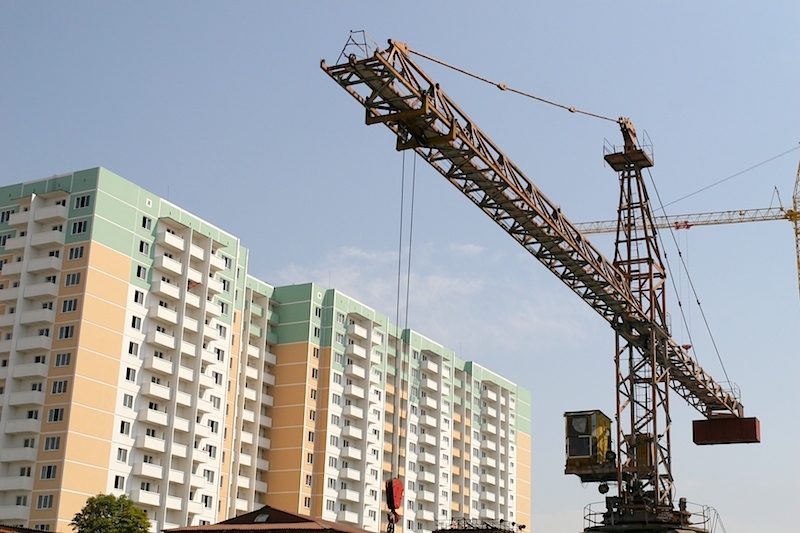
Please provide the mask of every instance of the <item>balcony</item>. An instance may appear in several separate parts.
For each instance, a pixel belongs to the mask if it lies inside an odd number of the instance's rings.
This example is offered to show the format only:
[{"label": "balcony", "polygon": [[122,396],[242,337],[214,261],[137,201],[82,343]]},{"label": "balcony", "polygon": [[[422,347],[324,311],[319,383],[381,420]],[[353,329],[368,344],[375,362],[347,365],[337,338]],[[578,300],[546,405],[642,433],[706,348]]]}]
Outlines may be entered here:
[{"label": "balcony", "polygon": [[[178,443],[173,441],[171,448],[171,455],[174,457],[184,458],[188,457],[188,448],[186,445]],[[170,471],[170,481],[172,481],[173,473],[178,471]],[[183,477],[181,477],[180,483],[183,483]],[[181,476],[184,474],[180,471]]]},{"label": "balcony", "polygon": [[2,274],[7,277],[19,278],[19,277],[23,270],[24,263],[20,260],[12,262],[6,263],[2,266]]},{"label": "balcony", "polygon": [[438,384],[437,382],[433,380],[428,378],[425,378],[421,380],[421,387],[430,391],[438,391]]},{"label": "balcony", "polygon": [[37,335],[33,336],[23,337],[18,339],[16,349],[21,352],[40,351],[50,350],[51,342],[51,338],[43,335]]},{"label": "balcony", "polygon": [[16,420],[10,420],[6,421],[6,426],[5,431],[9,434],[40,433],[41,420],[35,419],[18,419]]},{"label": "balcony", "polygon": [[423,408],[427,408],[435,410],[438,409],[438,404],[437,400],[429,396],[421,397],[420,404]]},{"label": "balcony", "polygon": [[45,398],[45,392],[41,391],[37,391],[29,390],[31,391],[15,392],[9,395],[8,402],[9,406],[38,405],[43,405]]},{"label": "balcony", "polygon": [[347,325],[346,333],[351,336],[364,340],[368,339],[367,338],[367,333],[368,333],[366,328],[357,324],[352,323]]},{"label": "balcony", "polygon": [[217,271],[225,269],[225,263],[224,259],[216,254],[212,253],[209,257],[209,265],[211,269]]},{"label": "balcony", "polygon": [[486,456],[481,458],[480,463],[481,466],[488,467],[493,469],[497,467],[497,462],[494,458]]},{"label": "balcony", "polygon": [[496,502],[497,498],[495,493],[493,492],[485,491],[480,493],[480,499],[483,501],[492,502],[492,503]]},{"label": "balcony", "polygon": [[355,405],[346,405],[343,410],[343,416],[356,419],[363,419],[364,413],[363,409]]},{"label": "balcony", "polygon": [[167,333],[155,330],[150,330],[147,334],[146,339],[147,343],[171,350],[175,350],[177,342],[173,336]]},{"label": "balcony", "polygon": [[[267,428],[271,428],[273,424],[273,422],[272,417],[265,415],[261,414],[259,418],[259,425],[264,427]],[[263,441],[263,439],[260,440]]]},{"label": "balcony", "polygon": [[153,265],[154,268],[162,272],[166,273],[166,275],[182,276],[183,272],[183,267],[182,263],[172,258],[162,255],[155,258]]},{"label": "balcony", "polygon": [[192,357],[196,357],[197,353],[197,346],[194,344],[185,340],[181,340],[181,353],[188,356]]},{"label": "balcony", "polygon": [[357,357],[361,359],[366,359],[367,356],[366,349],[356,344],[347,344],[345,353],[350,356]]},{"label": "balcony", "polygon": [[174,483],[182,486],[185,482],[186,474],[184,471],[179,470],[169,469],[168,480],[170,483]]},{"label": "balcony", "polygon": [[338,494],[338,498],[341,500],[350,502],[359,503],[360,501],[360,495],[357,491],[350,489],[341,489]]},{"label": "balcony", "polygon": [[371,336],[371,343],[376,345],[380,345],[382,344],[384,339],[384,335],[381,333],[377,331],[373,330]]},{"label": "balcony", "polygon": [[264,459],[257,459],[256,464],[256,468],[258,471],[267,472],[270,470],[270,464],[268,460]]},{"label": "balcony", "polygon": [[159,304],[157,302],[150,306],[150,309],[147,315],[149,317],[165,323],[174,325],[178,323],[178,312]]},{"label": "balcony", "polygon": [[423,360],[421,366],[421,370],[429,372],[433,374],[438,374],[439,370],[438,364],[430,360]]},{"label": "balcony", "polygon": [[359,514],[354,511],[338,511],[336,517],[338,522],[351,524],[355,525],[359,525]]},{"label": "balcony", "polygon": [[211,301],[207,301],[205,310],[207,315],[213,318],[221,316],[221,307],[218,303]]},{"label": "balcony", "polygon": [[481,449],[488,450],[492,451],[493,452],[497,450],[497,445],[495,441],[486,439],[488,440],[485,440],[481,441]]},{"label": "balcony", "polygon": [[13,237],[7,238],[6,243],[4,248],[7,252],[15,250],[19,250],[24,249],[27,242],[27,236],[22,236],[20,237]]},{"label": "balcony", "polygon": [[180,496],[166,495],[166,508],[172,510],[182,510],[183,506],[182,504],[183,500]]},{"label": "balcony", "polygon": [[261,378],[262,382],[272,386],[276,385],[275,384],[275,377],[273,374],[267,373],[266,372],[262,374]]},{"label": "balcony", "polygon": [[48,274],[60,271],[62,264],[62,260],[60,257],[48,256],[37,258],[28,261],[27,270],[32,273],[37,273]]},{"label": "balcony", "polygon": [[190,248],[190,255],[196,259],[204,262],[205,256],[205,250],[201,247],[195,243],[191,243]]},{"label": "balcony", "polygon": [[141,388],[141,393],[144,395],[157,398],[166,400],[170,400],[171,394],[171,390],[167,387],[157,383],[151,381],[143,384]]},{"label": "balcony", "polygon": [[496,476],[495,476],[491,474],[482,474],[480,477],[480,482],[489,485],[493,486],[496,485]]},{"label": "balcony", "polygon": [[211,376],[204,374],[199,374],[199,384],[202,390],[203,389],[213,388],[217,386],[215,379]]},{"label": "balcony", "polygon": [[272,395],[266,394],[262,394],[261,400],[261,404],[270,407],[274,406],[274,398]]},{"label": "balcony", "polygon": [[245,490],[250,488],[251,483],[249,477],[248,477],[241,475],[237,476],[237,488],[245,489]]},{"label": "balcony", "polygon": [[497,411],[498,410],[493,407],[487,405],[481,410],[481,414],[486,416],[490,418],[496,419],[497,417]]},{"label": "balcony", "polygon": [[33,477],[27,476],[9,476],[0,478],[0,491],[31,491],[33,487]]},{"label": "balcony", "polygon": [[437,440],[435,436],[431,434],[427,433],[421,433],[418,438],[419,443],[424,445],[435,446],[437,445]]},{"label": "balcony", "polygon": [[430,510],[420,510],[422,511],[417,511],[417,518],[424,521],[433,521],[435,518],[434,512]]},{"label": "balcony", "polygon": [[216,279],[209,277],[207,283],[208,292],[211,294],[219,294],[223,292],[223,287],[222,282]]},{"label": "balcony", "polygon": [[195,333],[199,332],[199,322],[195,319],[191,317],[184,315],[183,320],[183,329]]},{"label": "balcony", "polygon": [[483,389],[481,395],[482,399],[488,400],[493,402],[497,402],[498,397],[496,392],[489,389]]},{"label": "balcony", "polygon": [[417,491],[416,498],[421,501],[426,502],[433,503],[435,500],[434,492],[423,490],[421,491]]},{"label": "balcony", "polygon": [[[65,235],[64,231],[54,230],[37,233],[31,235],[31,246],[38,249],[45,249],[56,248],[65,245]],[[7,242],[6,249],[9,250]]]},{"label": "balcony", "polygon": [[168,375],[172,375],[174,364],[170,361],[159,357],[151,356],[153,355],[147,357],[144,364],[144,368],[153,372]]},{"label": "balcony", "polygon": [[172,427],[177,431],[184,433],[188,433],[190,427],[189,420],[178,416],[173,416],[173,423]]},{"label": "balcony", "polygon": [[423,452],[418,454],[418,462],[424,463],[432,465],[436,465],[436,457],[431,453]]},{"label": "balcony", "polygon": [[195,269],[188,266],[187,273],[187,278],[190,284],[202,284],[203,278],[202,273]]},{"label": "balcony", "polygon": [[351,426],[345,426],[342,431],[342,436],[348,438],[352,438],[358,440],[363,440],[363,430],[355,426],[349,425]]},{"label": "balcony", "polygon": [[488,423],[484,423],[486,424],[482,424],[481,429],[482,432],[494,435],[498,434],[497,433],[497,428],[494,424]]},{"label": "balcony", "polygon": [[166,445],[164,440],[152,436],[144,435],[138,435],[135,440],[134,448],[157,452],[165,453]]},{"label": "balcony", "polygon": [[244,453],[240,453],[239,456],[239,463],[240,465],[248,467],[252,465],[252,456],[249,455]]},{"label": "balcony", "polygon": [[361,471],[353,468],[345,468],[340,471],[340,478],[353,481],[361,481]]},{"label": "balcony", "polygon": [[38,450],[37,448],[17,447],[13,448],[0,449],[0,462],[31,462],[36,461]]},{"label": "balcony", "polygon": [[254,443],[254,435],[251,433],[246,431],[242,431],[241,430],[240,435],[241,442],[250,445]]},{"label": "balcony", "polygon": [[422,415],[419,420],[421,425],[427,426],[432,428],[436,428],[438,426],[438,422],[437,419],[429,415]]},{"label": "balcony", "polygon": [[199,413],[203,413],[207,414],[212,412],[212,405],[210,401],[198,398],[196,401],[197,405],[197,409]]},{"label": "balcony", "polygon": [[156,239],[156,243],[162,245],[175,251],[182,252],[185,250],[185,242],[183,238],[171,232],[165,230],[157,231]]},{"label": "balcony", "polygon": [[277,359],[276,355],[268,351],[265,351],[263,355],[263,361],[267,363],[273,365],[277,364]]},{"label": "balcony", "polygon": [[192,293],[187,291],[185,297],[186,305],[190,307],[195,309],[199,309],[200,307],[201,300],[199,295]]},{"label": "balcony", "polygon": [[30,310],[20,313],[20,324],[29,326],[51,324],[55,321],[55,311],[51,309],[33,309],[35,310]]},{"label": "balcony", "polygon": [[0,520],[10,520],[23,521],[28,520],[29,516],[30,507],[19,505],[2,505],[0,508]]},{"label": "balcony", "polygon": [[424,471],[418,473],[418,480],[428,483],[434,483],[437,481],[435,472],[429,471]]},{"label": "balcony", "polygon": [[153,492],[148,491],[137,488],[131,492],[131,499],[136,503],[152,506],[160,506],[161,496],[159,493]]},{"label": "balcony", "polygon": [[175,300],[179,300],[181,295],[181,291],[179,287],[169,282],[159,279],[152,283],[151,288],[152,292],[160,296],[164,296]]},{"label": "balcony", "polygon": [[235,507],[237,511],[248,512],[250,509],[248,500],[240,498],[236,498]]},{"label": "balcony", "polygon": [[262,481],[256,480],[254,484],[255,491],[260,493],[265,494],[268,492],[268,485],[267,483]]},{"label": "balcony", "polygon": [[145,422],[164,427],[168,426],[169,417],[167,413],[145,407],[139,410],[138,415],[139,421]]},{"label": "balcony", "polygon": [[0,302],[16,301],[18,299],[19,291],[19,287],[11,287],[13,288],[0,289]]},{"label": "balcony", "polygon": [[340,453],[340,457],[344,459],[349,459],[359,461],[362,459],[362,451],[355,447],[351,446],[347,446],[342,448]]},{"label": "balcony", "polygon": [[188,393],[180,390],[176,392],[176,403],[181,406],[188,407],[192,407],[192,395]]},{"label": "balcony", "polygon": [[50,282],[42,282],[25,286],[23,290],[23,298],[34,300],[49,299],[57,297],[59,288],[57,284]]},{"label": "balcony", "polygon": [[193,369],[183,366],[179,366],[178,375],[179,379],[184,381],[193,382],[194,380],[195,372]]},{"label": "balcony", "polygon": [[355,377],[361,379],[366,379],[366,371],[364,368],[354,364],[350,364],[345,367],[345,374],[349,376]]},{"label": "balcony", "polygon": [[56,204],[37,208],[34,213],[34,221],[44,224],[51,224],[57,222],[62,222],[66,221],[68,217],[69,209],[66,205]]},{"label": "balcony", "polygon": [[137,461],[134,465],[133,471],[134,475],[149,478],[161,480],[163,475],[163,467],[159,465]]},{"label": "balcony", "polygon": [[203,514],[204,508],[202,502],[198,501],[188,501],[188,512],[191,516],[191,514]]},{"label": "balcony", "polygon": [[19,379],[36,377],[45,378],[48,376],[48,365],[40,363],[27,363],[25,364],[15,365],[12,372],[12,377]]},{"label": "balcony", "polygon": [[365,392],[363,388],[352,384],[346,386],[344,390],[344,395],[347,396],[354,397],[360,399],[365,399]]}]

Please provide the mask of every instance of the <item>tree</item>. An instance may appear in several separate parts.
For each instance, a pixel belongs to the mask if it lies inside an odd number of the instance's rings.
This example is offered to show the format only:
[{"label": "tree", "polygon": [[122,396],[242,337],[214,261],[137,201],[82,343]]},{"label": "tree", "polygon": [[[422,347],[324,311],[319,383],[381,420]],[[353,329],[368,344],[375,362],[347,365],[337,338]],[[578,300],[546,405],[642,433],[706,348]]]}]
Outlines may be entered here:
[{"label": "tree", "polygon": [[135,506],[134,502],[124,495],[117,497],[110,495],[99,494],[96,496],[90,497],[81,511],[76,514],[70,524],[77,533],[147,533],[150,528],[150,522],[145,511]]}]

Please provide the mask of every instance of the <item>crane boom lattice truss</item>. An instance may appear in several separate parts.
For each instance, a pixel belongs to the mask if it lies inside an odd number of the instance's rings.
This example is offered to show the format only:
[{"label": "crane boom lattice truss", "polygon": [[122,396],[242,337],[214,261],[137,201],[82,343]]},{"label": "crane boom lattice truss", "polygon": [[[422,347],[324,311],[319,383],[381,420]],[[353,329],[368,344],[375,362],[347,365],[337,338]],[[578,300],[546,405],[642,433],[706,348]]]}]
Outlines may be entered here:
[{"label": "crane boom lattice truss", "polygon": [[[617,334],[618,401],[631,417],[618,423],[631,425],[619,434],[624,435],[618,465],[621,497],[631,506],[644,500],[652,513],[672,507],[672,482],[669,464],[669,421],[654,422],[668,413],[667,388],[671,388],[704,416],[743,417],[743,406],[692,359],[669,335],[663,314],[663,270],[656,249],[656,261],[647,258],[648,276],[633,280],[638,261],[655,250],[639,250],[636,225],[628,223],[627,247],[617,266],[607,259],[435,83],[409,57],[410,51],[404,44],[390,41],[389,48],[369,54],[351,55],[346,62],[330,66],[323,61],[320,67],[366,108],[366,124],[384,123],[397,137],[397,150],[413,149],[610,324]],[[627,148],[621,155],[621,181],[631,184],[633,196],[649,214],[641,178],[642,165]],[[654,442],[656,458],[642,459],[644,449]],[[639,215],[633,211],[619,216],[632,220]],[[648,237],[648,247],[656,242]],[[621,120],[624,135],[627,129]]]}]

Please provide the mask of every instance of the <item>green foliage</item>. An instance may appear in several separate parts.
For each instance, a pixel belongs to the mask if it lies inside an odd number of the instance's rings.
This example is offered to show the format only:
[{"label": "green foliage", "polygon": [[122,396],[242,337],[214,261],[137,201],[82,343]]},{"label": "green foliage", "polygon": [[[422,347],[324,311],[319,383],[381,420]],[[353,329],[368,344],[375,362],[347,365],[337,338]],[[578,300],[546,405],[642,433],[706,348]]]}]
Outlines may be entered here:
[{"label": "green foliage", "polygon": [[118,496],[98,494],[97,496],[90,497],[81,511],[75,515],[70,524],[77,533],[147,533],[150,527],[150,523],[145,512],[139,508],[125,495]]}]

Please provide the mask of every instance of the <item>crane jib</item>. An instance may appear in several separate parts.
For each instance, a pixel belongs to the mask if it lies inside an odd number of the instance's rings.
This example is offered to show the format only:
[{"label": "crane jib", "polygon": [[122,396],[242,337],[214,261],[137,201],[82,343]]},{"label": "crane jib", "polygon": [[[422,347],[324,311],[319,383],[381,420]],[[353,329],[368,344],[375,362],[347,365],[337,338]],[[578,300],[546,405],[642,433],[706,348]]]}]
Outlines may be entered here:
[{"label": "crane jib", "polygon": [[364,106],[368,124],[382,123],[396,134],[398,149],[413,149],[606,320],[630,345],[639,345],[649,334],[665,338],[664,349],[655,357],[662,370],[669,370],[670,387],[707,418],[720,414],[743,417],[743,405],[716,382],[672,339],[662,326],[648,317],[631,291],[624,274],[608,260],[514,164],[408,56],[404,46],[394,44],[361,60],[351,56],[347,62],[331,66],[321,63],[322,69]]}]

